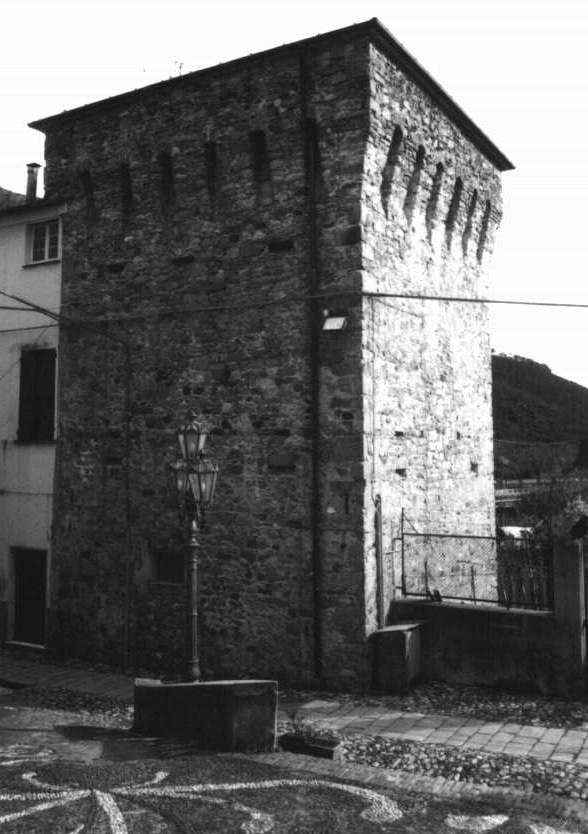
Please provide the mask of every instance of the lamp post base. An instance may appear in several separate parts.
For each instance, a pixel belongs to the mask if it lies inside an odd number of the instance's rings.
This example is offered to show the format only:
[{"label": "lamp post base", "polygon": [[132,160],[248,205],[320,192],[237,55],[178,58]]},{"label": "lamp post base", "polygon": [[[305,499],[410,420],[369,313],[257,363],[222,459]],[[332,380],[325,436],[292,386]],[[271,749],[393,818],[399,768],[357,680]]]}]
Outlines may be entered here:
[{"label": "lamp post base", "polygon": [[136,679],[134,687],[134,731],[150,735],[169,737],[176,736],[193,739],[205,749],[221,752],[234,751],[274,751],[276,743],[278,683],[270,680],[200,681],[166,684],[158,680]]}]

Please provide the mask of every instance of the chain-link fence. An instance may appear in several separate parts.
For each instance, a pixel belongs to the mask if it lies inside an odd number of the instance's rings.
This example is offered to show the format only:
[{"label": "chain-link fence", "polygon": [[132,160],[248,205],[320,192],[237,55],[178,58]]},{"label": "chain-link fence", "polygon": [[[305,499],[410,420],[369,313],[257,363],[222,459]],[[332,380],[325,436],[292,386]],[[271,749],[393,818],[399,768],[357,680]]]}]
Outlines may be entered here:
[{"label": "chain-link fence", "polygon": [[401,538],[401,560],[402,592],[404,596],[415,596],[437,601],[456,600],[474,603],[491,603],[508,607],[519,607],[550,610],[553,606],[552,558],[551,541],[541,538],[512,538],[500,539],[482,536],[439,534],[425,534],[403,530]]}]

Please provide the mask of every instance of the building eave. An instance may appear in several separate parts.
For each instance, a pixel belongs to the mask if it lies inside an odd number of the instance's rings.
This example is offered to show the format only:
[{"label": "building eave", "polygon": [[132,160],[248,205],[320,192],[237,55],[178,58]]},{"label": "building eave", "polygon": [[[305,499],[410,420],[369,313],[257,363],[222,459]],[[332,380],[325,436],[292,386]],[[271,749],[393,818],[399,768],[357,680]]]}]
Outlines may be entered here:
[{"label": "building eave", "polygon": [[0,220],[14,216],[18,216],[30,214],[46,209],[58,208],[64,206],[64,201],[55,199],[51,200],[37,199],[37,200],[26,202],[10,207],[0,209]]}]

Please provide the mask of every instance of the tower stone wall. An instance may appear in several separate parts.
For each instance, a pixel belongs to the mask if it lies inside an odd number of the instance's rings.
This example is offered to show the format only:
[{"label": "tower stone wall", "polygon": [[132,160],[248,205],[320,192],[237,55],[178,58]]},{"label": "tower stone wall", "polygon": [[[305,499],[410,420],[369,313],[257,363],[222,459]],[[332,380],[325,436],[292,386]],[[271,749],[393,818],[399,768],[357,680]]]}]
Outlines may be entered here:
[{"label": "tower stone wall", "polygon": [[[491,386],[491,358],[487,304],[471,302],[487,294],[487,268],[502,210],[500,181],[497,169],[421,89],[409,80],[380,48],[370,46],[370,120],[362,194],[363,264],[363,359],[366,486],[366,530],[378,494],[381,498],[385,593],[388,600],[401,586],[400,542],[402,513],[410,532],[495,536]],[[374,537],[366,539],[366,625],[371,630],[377,622],[375,544]],[[491,565],[489,575],[479,576],[479,595],[496,594],[496,573]],[[456,541],[448,560],[454,571],[469,558]],[[404,563],[408,577],[421,577],[423,557]],[[428,559],[430,585],[436,586],[436,559]]]},{"label": "tower stone wall", "polygon": [[[498,192],[493,166],[460,132],[388,56],[398,47],[375,21],[175,79],[34,123],[46,133],[46,196],[68,201],[63,223],[62,334],[60,341],[59,430],[55,495],[52,647],[56,652],[169,672],[179,669],[185,652],[181,525],[165,482],[165,464],[176,456],[174,431],[193,407],[213,426],[207,448],[221,465],[216,500],[201,538],[199,602],[201,665],[214,676],[274,676],[291,681],[345,687],[369,684],[367,635],[374,625],[373,495],[377,489],[393,517],[410,500],[419,518],[446,516],[469,528],[487,529],[491,522],[487,461],[492,437],[486,414],[476,422],[470,392],[479,388],[479,402],[490,402],[486,311],[474,307],[467,320],[449,305],[424,306],[425,302],[374,300],[370,292],[447,287],[477,291],[482,266],[469,254],[462,259],[463,205],[459,210],[451,249],[440,240],[451,175],[442,184],[432,244],[423,230],[434,154],[445,154],[472,173],[464,188],[479,187],[480,203]],[[435,505],[435,495],[453,485],[451,470],[475,453],[479,471],[473,503]],[[410,187],[414,147],[400,149],[397,162],[386,162],[400,112],[411,144],[420,130],[427,147],[423,169]],[[346,316],[345,330],[322,330],[326,314]],[[470,250],[480,238],[480,212],[473,212]],[[410,224],[402,207],[407,189],[415,194]],[[465,443],[449,442],[448,420]],[[468,361],[457,354],[467,337],[471,346]],[[472,488],[459,481],[464,502]],[[406,478],[396,473],[405,458]]]}]

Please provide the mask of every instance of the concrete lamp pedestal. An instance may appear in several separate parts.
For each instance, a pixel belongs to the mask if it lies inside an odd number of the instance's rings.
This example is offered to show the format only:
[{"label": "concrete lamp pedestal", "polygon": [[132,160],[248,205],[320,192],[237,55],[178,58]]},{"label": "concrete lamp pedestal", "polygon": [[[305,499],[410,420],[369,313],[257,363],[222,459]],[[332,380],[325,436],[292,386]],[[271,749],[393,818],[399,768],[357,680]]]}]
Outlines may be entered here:
[{"label": "concrete lamp pedestal", "polygon": [[213,681],[180,683],[164,683],[160,680],[136,679],[134,683],[134,731],[154,736],[176,736],[192,739],[204,749],[219,751],[274,751],[276,744],[278,685],[276,681],[258,680]]}]

